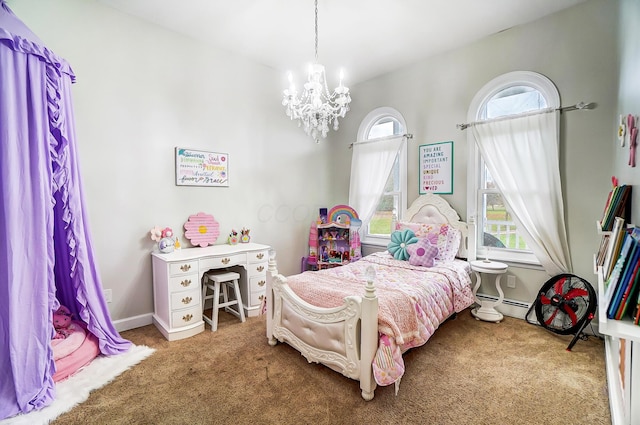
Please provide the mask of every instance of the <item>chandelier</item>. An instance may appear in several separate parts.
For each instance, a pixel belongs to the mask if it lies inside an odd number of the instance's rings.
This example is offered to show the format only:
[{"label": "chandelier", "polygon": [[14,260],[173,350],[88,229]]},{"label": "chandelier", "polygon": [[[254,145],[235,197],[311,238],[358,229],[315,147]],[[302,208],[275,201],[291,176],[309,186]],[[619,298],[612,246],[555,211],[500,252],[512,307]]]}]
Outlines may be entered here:
[{"label": "chandelier", "polygon": [[304,90],[299,98],[294,84],[292,74],[288,73],[289,88],[284,90],[282,103],[286,108],[286,114],[293,120],[298,120],[298,126],[302,125],[306,134],[310,136],[318,143],[320,136],[325,139],[332,123],[334,130],[338,130],[339,126],[338,117],[343,118],[348,110],[351,99],[348,88],[342,84],[343,75],[341,71],[339,85],[332,94],[328,91],[324,66],[318,63],[318,1],[315,0],[315,62],[309,66],[308,79],[304,86]]}]

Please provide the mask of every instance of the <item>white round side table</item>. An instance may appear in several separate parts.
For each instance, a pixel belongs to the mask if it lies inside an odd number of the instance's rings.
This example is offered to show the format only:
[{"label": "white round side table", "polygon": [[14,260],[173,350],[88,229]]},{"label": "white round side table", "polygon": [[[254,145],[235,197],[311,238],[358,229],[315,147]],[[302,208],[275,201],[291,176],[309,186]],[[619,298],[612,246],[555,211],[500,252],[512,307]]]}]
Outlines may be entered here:
[{"label": "white round side table", "polygon": [[[473,292],[475,301],[480,305],[471,311],[472,315],[478,320],[494,322],[499,322],[503,319],[503,315],[494,308],[502,303],[504,296],[500,283],[501,276],[507,272],[508,265],[500,262],[485,260],[470,261],[471,270],[475,273],[476,283]],[[494,302],[485,300],[481,300],[476,296],[481,283],[481,273],[495,276],[495,283],[499,296],[498,300]]]}]

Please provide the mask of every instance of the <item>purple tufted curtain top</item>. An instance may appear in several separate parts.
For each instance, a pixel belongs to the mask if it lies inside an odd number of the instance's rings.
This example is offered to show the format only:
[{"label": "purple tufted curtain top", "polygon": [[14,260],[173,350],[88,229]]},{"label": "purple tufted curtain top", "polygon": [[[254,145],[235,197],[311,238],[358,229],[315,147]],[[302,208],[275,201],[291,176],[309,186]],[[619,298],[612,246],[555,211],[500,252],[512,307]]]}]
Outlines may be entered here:
[{"label": "purple tufted curtain top", "polygon": [[4,0],[0,0],[0,419],[41,408],[51,403],[55,397],[55,387],[52,377],[55,369],[50,342],[54,333],[51,316],[61,303],[70,308],[75,317],[86,323],[88,330],[98,338],[102,355],[113,355],[127,351],[132,343],[123,339],[114,328],[104,299],[92,247],[79,168],[71,96],[71,83],[76,79],[68,63],[54,54],[13,14]]}]

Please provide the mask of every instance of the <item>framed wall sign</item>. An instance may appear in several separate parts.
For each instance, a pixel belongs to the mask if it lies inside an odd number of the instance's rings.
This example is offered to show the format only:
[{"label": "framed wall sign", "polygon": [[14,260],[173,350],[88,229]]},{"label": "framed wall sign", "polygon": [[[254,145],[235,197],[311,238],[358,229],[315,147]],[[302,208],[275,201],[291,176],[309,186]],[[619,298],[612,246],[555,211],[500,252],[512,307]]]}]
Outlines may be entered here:
[{"label": "framed wall sign", "polygon": [[419,145],[419,193],[453,194],[453,141],[448,141],[429,144]]},{"label": "framed wall sign", "polygon": [[229,154],[195,150],[175,147],[176,171],[176,185],[181,186],[210,186],[229,187]]}]

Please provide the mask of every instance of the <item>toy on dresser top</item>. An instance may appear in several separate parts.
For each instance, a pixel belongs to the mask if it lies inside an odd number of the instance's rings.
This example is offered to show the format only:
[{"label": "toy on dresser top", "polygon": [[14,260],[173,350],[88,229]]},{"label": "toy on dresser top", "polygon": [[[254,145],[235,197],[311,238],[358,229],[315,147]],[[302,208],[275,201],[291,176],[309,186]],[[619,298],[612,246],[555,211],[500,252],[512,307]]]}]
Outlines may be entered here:
[{"label": "toy on dresser top", "polygon": [[166,227],[162,229],[158,226],[154,226],[150,231],[150,236],[153,241],[157,242],[157,246],[159,251],[163,253],[169,253],[181,248],[181,246],[178,238],[174,236],[172,228]]},{"label": "toy on dresser top", "polygon": [[240,232],[240,236],[235,229],[232,229],[228,237],[227,242],[230,245],[235,245],[240,242],[241,243],[250,243],[250,230],[243,227]]}]

